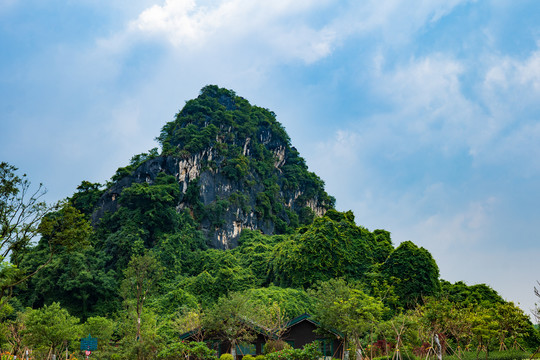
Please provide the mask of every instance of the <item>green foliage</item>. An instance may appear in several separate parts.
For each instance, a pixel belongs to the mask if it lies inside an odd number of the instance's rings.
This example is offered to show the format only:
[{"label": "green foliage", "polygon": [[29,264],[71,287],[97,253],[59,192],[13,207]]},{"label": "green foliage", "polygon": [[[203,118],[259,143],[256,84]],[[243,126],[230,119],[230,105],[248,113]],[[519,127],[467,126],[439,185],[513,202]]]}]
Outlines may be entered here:
[{"label": "green foliage", "polygon": [[5,162],[0,162],[0,307],[3,305],[14,287],[20,284],[37,273],[50,261],[53,253],[51,249],[49,258],[34,272],[26,272],[18,266],[23,259],[24,252],[30,247],[32,239],[40,232],[39,225],[42,220],[51,209],[41,198],[46,192],[41,183],[36,190],[31,190],[31,184],[24,174],[20,176],[16,174],[17,168]]},{"label": "green foliage", "polygon": [[238,240],[239,246],[232,250],[232,253],[242,267],[250,270],[257,279],[259,279],[261,285],[268,285],[271,281],[272,273],[271,275],[272,268],[273,254],[274,246],[282,239],[278,236],[266,236],[257,231],[243,230]]},{"label": "green foliage", "polygon": [[78,210],[89,217],[92,213],[99,199],[105,191],[101,189],[101,184],[97,183],[93,183],[86,181],[82,181],[80,185],[77,187],[77,191],[70,199],[70,203]]},{"label": "green foliage", "polygon": [[181,287],[176,286],[175,282],[164,284],[160,294],[155,296],[150,299],[151,303],[148,303],[156,313],[163,314],[174,314],[186,308],[191,309],[197,308],[199,303],[197,298],[186,290]]},{"label": "green foliage", "polygon": [[[374,342],[399,338],[404,349],[410,353],[432,340],[433,332],[442,335],[449,346],[461,349],[485,348],[489,351],[518,346],[530,349],[540,344],[540,337],[521,310],[504,300],[489,286],[439,281],[437,265],[427,250],[405,241],[395,251],[388,230],[371,231],[356,224],[353,213],[333,210],[335,200],[325,192],[322,180],[310,171],[271,111],[252,105],[231,91],[210,85],[202,89],[199,98],[188,101],[173,121],[164,126],[158,138],[163,150],[136,155],[112,177],[116,182],[140,169],[137,178],[124,179],[114,189],[129,183],[107,208],[113,212],[94,212],[104,193],[100,185],[83,181],[69,201],[53,212],[39,200],[40,190],[28,198],[28,180],[15,174],[15,167],[0,163],[0,211],[2,251],[8,251],[0,255],[0,344],[20,353],[25,341],[44,355],[59,350],[59,342],[45,342],[45,322],[52,330],[58,322],[77,336],[91,334],[101,339],[96,358],[125,359],[214,359],[214,352],[201,343],[178,343],[178,334],[198,328],[197,341],[213,332],[234,345],[255,339],[254,327],[272,329],[280,336],[287,320],[309,312],[328,330],[343,336],[354,350],[361,351]],[[243,230],[234,249],[225,251],[208,248],[206,233],[221,229],[232,213],[253,218],[276,236],[263,235],[260,230]],[[156,177],[143,182],[142,164],[159,156],[165,157],[144,166],[198,157],[201,167],[198,179],[189,178],[185,191],[166,165]],[[315,343],[301,350],[282,346],[266,357],[257,356],[255,360],[311,360],[319,357]],[[31,220],[17,223],[7,220],[19,205]],[[216,183],[215,197],[207,187],[210,176]],[[81,330],[70,313],[86,320]],[[102,216],[92,227],[88,220],[93,213]],[[29,240],[39,232],[43,236],[35,246]],[[36,308],[16,316],[24,305]],[[5,295],[12,290],[15,296],[8,301]],[[314,211],[327,211],[319,218]],[[109,187],[105,196],[114,195]]]},{"label": "green foliage", "polygon": [[224,162],[224,165],[222,170],[224,174],[228,177],[233,180],[239,181],[245,177],[248,173],[249,169],[249,159],[245,156],[241,155],[237,158],[229,159]]},{"label": "green foliage", "polygon": [[283,318],[290,319],[305,313],[313,313],[314,307],[314,303],[313,298],[308,295],[308,293],[303,290],[290,288],[283,288],[275,286],[271,286],[267,288],[254,288],[246,290],[244,294],[252,301],[259,304],[263,307],[267,308],[272,306],[273,304],[277,304],[283,312]]},{"label": "green foliage", "polygon": [[[532,354],[526,351],[513,349],[514,350],[498,351],[494,351],[489,353],[489,360],[512,360],[531,359]],[[448,360],[477,360],[482,358],[484,354],[473,351],[466,351],[461,353],[458,355],[446,355],[444,358]]]},{"label": "green foliage", "polygon": [[304,346],[303,349],[286,348],[280,351],[270,353],[266,355],[266,360],[315,360],[319,359],[322,355],[318,349],[318,343],[314,342]]},{"label": "green foliage", "polygon": [[[54,302],[58,302],[71,313],[83,319],[93,315],[108,313],[116,309],[113,299],[117,293],[118,282],[116,280],[116,272],[105,269],[106,255],[96,250],[92,247],[88,247],[68,252],[64,251],[57,255],[47,267],[33,277],[28,284],[28,289],[19,292],[18,296],[28,304],[35,306],[40,306]],[[37,250],[32,257],[39,261],[40,254]]]},{"label": "green foliage", "polygon": [[92,317],[88,318],[82,326],[81,334],[85,337],[89,335],[98,339],[98,351],[102,351],[106,347],[107,347],[116,329],[117,325],[113,320],[103,317],[97,316],[99,317]]},{"label": "green foliage", "polygon": [[90,238],[93,232],[87,217],[68,203],[64,203],[60,210],[48,214],[42,221],[39,228],[43,236],[36,246],[16,255],[22,269],[26,274],[34,274],[27,278],[27,288],[22,288],[18,290],[19,297],[28,305],[37,306],[58,302],[72,313],[81,317],[87,317],[92,310],[91,308],[105,292],[115,290],[115,284],[111,274],[104,271],[103,267],[104,263],[100,255],[95,253],[90,245]]},{"label": "green foliage", "polygon": [[233,356],[229,353],[225,353],[223,354],[218,358],[221,360],[233,360]]},{"label": "green foliage", "polygon": [[420,306],[416,309],[419,318],[419,322],[427,332],[435,332],[444,335],[449,342],[457,349],[474,349],[480,346],[489,351],[508,349],[518,346],[530,349],[536,349],[540,344],[537,333],[527,316],[511,302],[479,303],[475,304],[450,301],[448,298],[428,298],[424,305]]},{"label": "green foliage", "polygon": [[[135,183],[131,186],[123,190],[119,200],[120,204],[123,205],[122,210],[128,213],[123,217],[129,216],[129,219],[133,222],[140,228],[146,230],[148,241],[154,242],[161,234],[172,232],[177,229],[178,223],[178,215],[175,209],[180,197],[180,191],[179,186],[174,177],[160,172],[152,186],[147,183]],[[120,211],[119,216],[123,215]]]},{"label": "green foliage", "polygon": [[[164,339],[160,336],[159,331],[160,325],[158,321],[160,317],[145,307],[140,315],[140,323],[130,320],[137,316],[134,308],[129,307],[118,314],[121,320],[118,323],[119,326],[117,332],[119,336],[119,340],[117,341],[114,356],[119,359],[125,360],[142,359],[154,359],[158,352],[162,350],[165,343]],[[141,336],[137,338],[136,334],[140,331]],[[140,330],[138,325],[140,324]]]},{"label": "green foliage", "polygon": [[376,324],[381,320],[384,309],[383,302],[366,294],[362,290],[351,287],[342,279],[332,279],[326,282],[319,283],[312,293],[316,300],[316,318],[326,330],[334,329],[344,334],[344,336],[350,343],[358,348],[368,344],[362,344],[361,340],[369,334],[375,332]]},{"label": "green foliage", "polygon": [[[255,209],[259,218],[274,222],[276,233],[290,233],[301,223],[308,224],[314,219],[306,208],[307,201],[315,200],[323,209],[333,208],[335,200],[324,191],[324,182],[314,174],[308,171],[307,166],[296,150],[290,146],[290,140],[284,129],[277,121],[273,112],[250,104],[232,91],[209,85],[202,89],[198,98],[188,101],[184,107],[176,116],[175,120],[166,124],[157,139],[162,147],[162,154],[184,158],[216,149],[218,154],[208,166],[226,177],[240,187],[240,192],[256,194]],[[198,185],[190,180],[184,199],[190,206],[198,223],[208,217],[212,226],[222,226],[214,208],[206,208],[200,203]],[[296,195],[288,195],[292,201],[290,208],[286,208],[282,205],[289,202],[289,198],[285,199],[283,190]],[[242,208],[247,214],[247,204],[242,204]],[[231,202],[235,199],[221,199]]]},{"label": "green foliage", "polygon": [[249,343],[255,339],[256,335],[254,326],[252,322],[256,323],[255,318],[259,313],[256,305],[245,296],[239,293],[232,293],[228,296],[219,298],[217,302],[208,310],[203,320],[203,327],[210,333],[218,334],[223,340],[227,340],[234,349],[237,344],[245,342]]},{"label": "green foliage", "polygon": [[29,347],[33,348],[36,352],[43,354],[54,353],[58,356],[61,350],[61,346],[66,342],[74,344],[81,334],[79,324],[79,319],[73,317],[57,303],[53,303],[40,309],[29,309],[22,315],[25,328],[22,332],[24,344]]},{"label": "green foliage", "polygon": [[364,275],[375,263],[377,259],[373,257],[375,250],[379,253],[381,252],[381,242],[383,249],[387,246],[385,242],[377,241],[372,233],[354,223],[354,217],[352,212],[341,213],[331,209],[322,217],[315,220],[312,225],[303,230],[301,234],[297,234],[278,244],[274,248],[273,270],[275,282],[282,286],[301,287],[307,288],[318,281],[324,281],[338,277],[344,277],[348,279],[362,279]]},{"label": "green foliage", "polygon": [[0,162],[0,255],[4,260],[13,252],[20,251],[29,246],[31,240],[38,232],[38,226],[40,222],[50,209],[41,199],[45,193],[42,184],[35,190],[31,190],[31,184],[24,173],[21,177],[16,174],[17,168],[5,162]]},{"label": "green foliage", "polygon": [[266,355],[272,353],[281,351],[287,348],[291,348],[291,346],[287,343],[281,339],[268,339],[262,352]]},{"label": "green foliage", "polygon": [[195,360],[213,360],[218,358],[214,355],[214,351],[208,348],[205,343],[201,342],[183,342],[176,342],[169,345],[164,349],[157,354],[157,359],[170,360],[186,359]]},{"label": "green foliage", "polygon": [[178,224],[179,230],[172,234],[165,234],[159,238],[158,242],[154,248],[154,252],[159,259],[164,268],[165,276],[172,280],[177,274],[190,272],[189,271],[193,263],[200,260],[197,256],[199,250],[207,250],[206,240],[203,235],[198,229],[196,224],[191,216],[186,211],[179,214]]},{"label": "green foliage", "polygon": [[159,155],[157,148],[153,148],[147,153],[143,153],[136,155],[132,157],[128,166],[118,168],[115,174],[111,179],[113,182],[118,181],[127,176],[131,175],[133,171],[143,163],[148,160],[155,158]]},{"label": "green foliage", "polygon": [[198,300],[205,306],[213,304],[220,297],[226,295],[232,292],[240,291],[255,287],[260,284],[260,280],[255,277],[251,269],[243,267],[238,262],[233,252],[212,249],[202,252],[196,252],[190,264],[190,270],[186,268],[185,275],[191,275],[182,278],[178,278],[175,283],[197,297]]},{"label": "green foliage", "polygon": [[401,306],[405,308],[411,308],[421,301],[423,296],[430,296],[440,293],[439,271],[438,267],[431,255],[427,250],[421,247],[420,248],[410,241],[405,241],[397,248],[392,252],[386,261],[382,266],[382,271],[389,279],[395,279],[395,293],[399,297]]},{"label": "green foliage", "polygon": [[127,268],[124,272],[124,279],[121,284],[120,292],[128,309],[133,313],[136,324],[136,330],[133,337],[138,341],[141,339],[141,322],[144,305],[149,296],[156,285],[162,274],[162,270],[161,266],[153,254],[147,252],[143,255],[139,256],[133,256]]},{"label": "green foliage", "polygon": [[446,297],[451,301],[461,306],[476,305],[482,304],[485,305],[490,306],[494,304],[500,304],[505,303],[503,299],[497,292],[487,285],[483,284],[479,284],[468,286],[464,282],[460,281],[453,284],[445,280],[441,280],[441,295]]}]

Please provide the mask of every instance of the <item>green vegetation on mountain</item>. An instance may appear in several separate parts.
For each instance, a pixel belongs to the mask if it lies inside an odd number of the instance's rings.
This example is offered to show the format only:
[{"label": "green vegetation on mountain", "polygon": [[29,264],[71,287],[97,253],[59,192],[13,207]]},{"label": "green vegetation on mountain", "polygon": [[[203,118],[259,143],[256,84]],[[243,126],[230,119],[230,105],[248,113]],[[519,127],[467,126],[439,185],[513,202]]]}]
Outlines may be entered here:
[{"label": "green vegetation on mountain", "polygon": [[[325,192],[322,180],[310,172],[272,111],[254,106],[231,91],[207,85],[198,98],[188,101],[173,121],[164,126],[158,139],[162,149],[134,156],[126,167],[120,168],[106,186],[83,181],[70,198],[52,208],[39,201],[39,196],[24,199],[18,196],[29,188],[29,181],[16,175],[16,167],[1,163],[0,210],[2,253],[0,266],[0,347],[20,354],[27,346],[43,357],[79,347],[76,339],[91,334],[103,340],[93,357],[100,359],[175,359],[179,356],[207,359],[213,358],[203,344],[181,344],[178,335],[192,329],[203,340],[202,328],[215,330],[234,344],[254,337],[247,324],[255,323],[264,328],[282,329],[287,320],[308,312],[326,329],[336,330],[351,349],[351,356],[388,356],[387,345],[402,346],[411,354],[422,354],[437,333],[444,341],[447,353],[478,350],[487,352],[520,347],[531,351],[540,345],[539,333],[519,308],[501,298],[496,291],[485,285],[452,284],[439,278],[439,269],[429,251],[407,240],[394,248],[389,231],[379,229],[372,231],[356,224],[353,213],[334,210],[334,199]],[[12,220],[18,203],[30,215],[22,221]],[[275,358],[294,351],[286,349]]]}]

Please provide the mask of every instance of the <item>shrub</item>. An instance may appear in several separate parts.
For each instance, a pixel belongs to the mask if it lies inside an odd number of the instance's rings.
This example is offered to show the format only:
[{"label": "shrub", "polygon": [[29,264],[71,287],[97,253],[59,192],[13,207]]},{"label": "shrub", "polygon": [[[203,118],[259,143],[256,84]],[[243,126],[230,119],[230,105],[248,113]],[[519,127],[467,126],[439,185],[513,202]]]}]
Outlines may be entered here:
[{"label": "shrub", "polygon": [[303,349],[294,349],[290,347],[284,349],[280,351],[273,352],[266,355],[266,360],[318,360],[322,355],[318,349],[318,345],[315,343],[311,343],[306,345],[305,345]]},{"label": "shrub", "polygon": [[243,356],[242,360],[253,360],[255,359],[252,355],[248,354],[244,356]]},{"label": "shrub", "polygon": [[[531,359],[531,353],[519,350],[507,350],[505,351],[490,351],[487,357],[491,360],[512,360]],[[461,360],[468,360],[485,359],[485,352],[483,351],[477,354],[477,351],[465,351],[461,353]],[[447,360],[459,360],[458,356],[454,355],[448,355],[443,357]]]},{"label": "shrub", "polygon": [[219,360],[234,360],[232,354],[229,353],[225,353],[220,356]]},{"label": "shrub", "polygon": [[205,343],[201,342],[191,342],[187,343],[183,342],[178,342],[170,345],[165,349],[161,351],[158,355],[158,359],[169,360],[175,360],[179,358],[188,358],[195,360],[212,360],[216,358],[214,355],[214,351],[208,348]]},{"label": "shrub", "polygon": [[266,354],[272,353],[278,351],[284,350],[286,348],[291,346],[284,341],[280,339],[278,340],[268,340],[265,345],[263,353]]}]

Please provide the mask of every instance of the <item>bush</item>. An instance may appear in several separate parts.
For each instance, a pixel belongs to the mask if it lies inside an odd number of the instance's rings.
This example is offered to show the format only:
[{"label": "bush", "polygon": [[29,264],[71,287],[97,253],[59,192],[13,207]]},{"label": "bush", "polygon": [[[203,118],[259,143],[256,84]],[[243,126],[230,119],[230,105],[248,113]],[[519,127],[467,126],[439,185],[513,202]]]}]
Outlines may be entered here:
[{"label": "bush", "polygon": [[255,359],[252,355],[248,354],[244,356],[243,356],[242,360],[253,360]]},{"label": "bush", "polygon": [[265,345],[263,353],[266,355],[267,354],[283,350],[288,347],[290,348],[290,345],[288,344],[284,341],[280,339],[278,340],[268,340]]},{"label": "bush", "polygon": [[[493,360],[518,360],[527,359],[531,358],[531,353],[519,350],[509,350],[505,351],[490,351],[488,355],[488,359]],[[461,360],[475,360],[477,359],[482,360],[486,358],[485,350],[479,353],[475,351],[465,351],[461,353]],[[454,355],[443,356],[445,360],[459,360],[458,356]]]},{"label": "bush", "polygon": [[255,358],[255,360],[266,360],[266,357],[263,355],[257,355]]},{"label": "bush", "polygon": [[176,360],[180,358],[186,358],[188,357],[193,360],[212,360],[217,358],[214,355],[214,351],[208,348],[205,343],[201,342],[191,342],[187,343],[183,342],[178,342],[170,345],[165,349],[161,351],[158,355],[158,359],[169,360]]},{"label": "bush", "polygon": [[306,345],[305,345],[303,349],[294,349],[290,347],[284,349],[280,351],[273,352],[266,355],[266,360],[318,360],[322,355],[318,349],[318,345],[315,343],[311,343]]},{"label": "bush", "polygon": [[225,353],[220,356],[219,360],[234,360],[232,354],[229,353]]}]

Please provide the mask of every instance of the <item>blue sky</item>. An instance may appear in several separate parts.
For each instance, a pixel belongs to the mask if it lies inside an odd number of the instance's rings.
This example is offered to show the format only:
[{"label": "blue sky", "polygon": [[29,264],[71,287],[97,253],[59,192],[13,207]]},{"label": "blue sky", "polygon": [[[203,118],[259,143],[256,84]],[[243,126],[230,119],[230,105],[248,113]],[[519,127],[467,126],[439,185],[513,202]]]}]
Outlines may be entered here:
[{"label": "blue sky", "polygon": [[540,244],[537,226],[540,221],[540,27],[538,1],[411,1],[277,0],[262,2],[247,0],[128,0],[0,0],[0,160],[9,162],[49,189],[48,201],[55,201],[71,195],[82,180],[104,183],[134,155],[158,146],[154,140],[163,125],[207,83],[232,89],[252,103],[275,111],[310,168],[326,182],[328,192],[336,197],[338,210],[354,210],[358,224],[373,230],[381,227],[391,232],[395,245],[408,239],[430,250],[439,265],[442,279],[488,284],[528,312],[534,305],[533,287],[540,278]]}]

